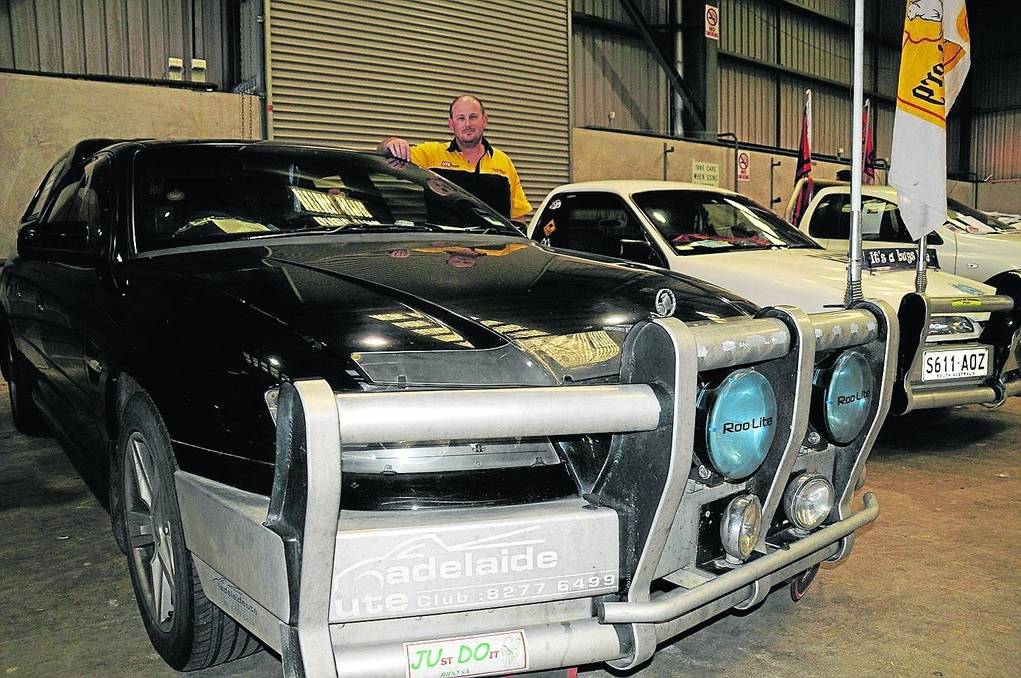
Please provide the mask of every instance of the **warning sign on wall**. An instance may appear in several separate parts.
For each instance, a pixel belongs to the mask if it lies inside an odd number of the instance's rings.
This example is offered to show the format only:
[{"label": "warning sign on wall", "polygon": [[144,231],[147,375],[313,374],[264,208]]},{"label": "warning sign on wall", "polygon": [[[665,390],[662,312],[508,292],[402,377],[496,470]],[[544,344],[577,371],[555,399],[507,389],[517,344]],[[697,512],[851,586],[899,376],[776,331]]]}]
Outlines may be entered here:
[{"label": "warning sign on wall", "polygon": [[719,164],[704,162],[693,160],[692,175],[692,183],[709,186],[719,187]]},{"label": "warning sign on wall", "polygon": [[719,7],[707,4],[705,6],[705,36],[710,39],[719,40]]},{"label": "warning sign on wall", "polygon": [[750,181],[750,155],[746,150],[739,153],[737,161],[738,167],[737,177],[738,181]]}]

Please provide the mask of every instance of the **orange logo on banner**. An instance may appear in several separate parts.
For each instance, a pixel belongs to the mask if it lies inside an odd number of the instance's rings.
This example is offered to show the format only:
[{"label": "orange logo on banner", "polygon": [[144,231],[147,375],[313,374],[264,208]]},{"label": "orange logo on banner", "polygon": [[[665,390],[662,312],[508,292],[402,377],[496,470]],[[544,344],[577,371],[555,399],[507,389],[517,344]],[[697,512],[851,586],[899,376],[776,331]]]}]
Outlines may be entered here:
[{"label": "orange logo on banner", "polygon": [[[898,102],[904,111],[945,129],[945,79],[966,53],[963,46],[944,38],[942,19],[943,3],[939,0],[914,0],[908,4],[898,91]],[[967,14],[962,11],[955,22],[962,37],[968,40]]]}]

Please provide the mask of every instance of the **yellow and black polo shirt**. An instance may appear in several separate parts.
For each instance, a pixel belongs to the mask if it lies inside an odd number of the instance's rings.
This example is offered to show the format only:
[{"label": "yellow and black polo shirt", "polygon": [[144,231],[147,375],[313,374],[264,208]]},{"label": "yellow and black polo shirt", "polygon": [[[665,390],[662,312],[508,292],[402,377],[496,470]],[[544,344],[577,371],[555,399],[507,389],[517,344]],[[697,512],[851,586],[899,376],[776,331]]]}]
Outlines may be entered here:
[{"label": "yellow and black polo shirt", "polygon": [[514,219],[522,217],[531,211],[532,207],[526,198],[514,165],[507,154],[494,148],[484,136],[482,142],[486,152],[474,167],[470,164],[459,149],[455,139],[446,145],[441,142],[425,142],[411,148],[411,160],[414,164],[434,171],[471,193],[504,215]]}]

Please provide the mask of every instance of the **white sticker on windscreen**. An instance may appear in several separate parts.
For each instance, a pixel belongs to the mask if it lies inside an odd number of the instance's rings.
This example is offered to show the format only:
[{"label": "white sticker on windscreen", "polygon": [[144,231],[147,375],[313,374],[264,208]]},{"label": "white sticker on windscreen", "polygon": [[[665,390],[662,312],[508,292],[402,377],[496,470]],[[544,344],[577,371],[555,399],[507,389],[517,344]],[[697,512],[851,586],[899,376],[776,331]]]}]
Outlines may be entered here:
[{"label": "white sticker on windscreen", "polygon": [[501,675],[527,669],[527,654],[523,630],[516,630],[502,633],[442,639],[429,641],[404,643],[408,678],[445,678],[455,676],[482,676]]}]

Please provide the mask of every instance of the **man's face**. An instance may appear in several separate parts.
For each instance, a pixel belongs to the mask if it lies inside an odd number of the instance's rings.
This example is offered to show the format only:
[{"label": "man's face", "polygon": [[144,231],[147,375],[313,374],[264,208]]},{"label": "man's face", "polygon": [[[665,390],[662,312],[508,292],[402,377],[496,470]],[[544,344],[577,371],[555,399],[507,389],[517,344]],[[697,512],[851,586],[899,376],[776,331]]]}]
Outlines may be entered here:
[{"label": "man's face", "polygon": [[488,118],[483,112],[478,102],[470,98],[462,98],[453,104],[451,116],[448,120],[448,124],[458,143],[462,148],[475,146],[480,143],[488,122]]}]

